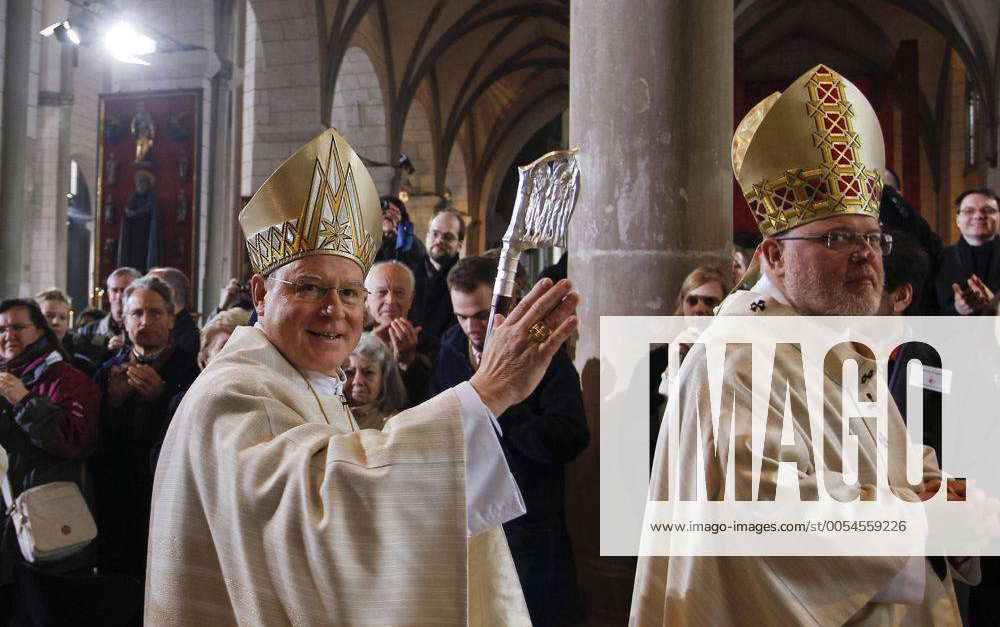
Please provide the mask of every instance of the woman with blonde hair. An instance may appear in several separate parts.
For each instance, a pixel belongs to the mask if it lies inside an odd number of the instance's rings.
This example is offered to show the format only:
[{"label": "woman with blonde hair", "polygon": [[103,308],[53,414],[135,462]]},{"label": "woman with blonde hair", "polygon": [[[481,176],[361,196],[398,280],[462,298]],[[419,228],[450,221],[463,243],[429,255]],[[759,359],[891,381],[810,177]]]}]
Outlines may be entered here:
[{"label": "woman with blonde hair", "polygon": [[35,295],[34,300],[39,306],[49,326],[55,333],[60,342],[66,343],[65,339],[71,326],[71,299],[64,291],[56,287],[52,287]]},{"label": "woman with blonde hair", "polygon": [[200,333],[200,350],[198,356],[198,366],[203,370],[215,355],[221,351],[236,327],[248,325],[250,316],[250,312],[243,308],[235,307],[223,311],[214,316],[202,329]]},{"label": "woman with blonde hair", "polygon": [[728,292],[728,282],[722,272],[716,268],[708,266],[701,266],[689,273],[683,282],[678,296],[675,315],[696,316],[713,316],[714,309],[722,302]]}]

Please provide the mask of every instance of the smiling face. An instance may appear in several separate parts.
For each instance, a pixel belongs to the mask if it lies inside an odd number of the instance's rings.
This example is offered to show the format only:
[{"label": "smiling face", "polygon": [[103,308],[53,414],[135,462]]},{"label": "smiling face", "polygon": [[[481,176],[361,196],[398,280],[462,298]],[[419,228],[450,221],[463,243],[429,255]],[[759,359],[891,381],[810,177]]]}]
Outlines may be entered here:
[{"label": "smiling face", "polygon": [[1000,226],[1000,213],[996,200],[984,194],[972,193],[963,198],[957,214],[956,223],[963,236],[969,244],[974,246],[983,244],[993,239],[996,235]]},{"label": "smiling face", "polygon": [[377,323],[384,325],[389,323],[394,319],[406,317],[410,310],[414,296],[414,288],[412,276],[408,269],[399,264],[393,263],[387,263],[379,265],[372,269],[366,280],[366,286],[370,293],[367,298],[367,306],[370,314]]},{"label": "smiling face", "polygon": [[70,323],[70,308],[68,303],[60,300],[49,299],[44,300],[39,303],[40,308],[48,323],[60,341],[62,341],[69,329]]},{"label": "smiling face", "polygon": [[380,369],[377,363],[355,354],[351,354],[344,369],[347,380],[345,391],[350,406],[356,406],[375,402],[381,389],[382,381]]},{"label": "smiling face", "polygon": [[364,315],[364,299],[354,307],[345,306],[334,289],[323,298],[314,302],[297,297],[295,287],[273,279],[320,286],[363,289],[363,274],[360,266],[348,258],[330,255],[314,255],[299,259],[275,270],[267,280],[256,274],[251,281],[251,289],[260,324],[266,336],[290,363],[299,368],[334,376],[356,345],[361,335]]},{"label": "smiling face", "polygon": [[452,289],[450,293],[453,309],[460,326],[476,351],[482,351],[485,343],[492,298],[492,287],[485,284],[480,284],[473,293],[467,293]]},{"label": "smiling face", "polygon": [[43,331],[35,326],[31,319],[28,309],[22,306],[9,309],[0,314],[0,354],[6,362],[16,358],[29,346],[42,337]]},{"label": "smiling face", "polygon": [[[819,241],[800,240],[776,241],[768,239],[765,254],[773,273],[793,307],[804,315],[871,315],[877,313],[884,283],[883,256],[862,242],[846,250],[832,250]],[[812,222],[781,234],[778,238],[820,235],[833,231],[852,231],[856,233],[879,233],[881,228],[875,218],[858,215],[844,215]]]}]

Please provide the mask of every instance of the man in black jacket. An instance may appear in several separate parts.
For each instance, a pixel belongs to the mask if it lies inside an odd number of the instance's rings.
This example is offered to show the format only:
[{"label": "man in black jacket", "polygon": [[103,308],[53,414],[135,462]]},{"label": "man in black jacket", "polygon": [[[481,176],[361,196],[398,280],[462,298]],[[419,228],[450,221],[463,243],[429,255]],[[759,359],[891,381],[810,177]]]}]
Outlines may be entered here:
[{"label": "man in black jacket", "polygon": [[145,575],[145,570],[153,474],[149,464],[151,450],[159,439],[177,404],[175,397],[182,395],[199,374],[195,355],[174,344],[170,334],[174,317],[171,291],[165,282],[154,276],[146,276],[131,283],[124,296],[124,320],[129,343],[103,365],[94,377],[101,390],[101,412],[97,450],[92,458],[97,500],[96,518],[100,531],[100,562],[108,572],[124,572],[142,581]]},{"label": "man in black jacket", "polygon": [[970,315],[986,306],[1000,287],[1000,239],[996,238],[1000,221],[1000,207],[996,193],[989,189],[977,189],[964,191],[956,201],[957,213],[956,222],[962,235],[957,244],[944,250],[940,272],[937,277],[935,285],[940,308],[944,314]]},{"label": "man in black jacket", "polygon": [[190,289],[190,282],[187,276],[178,269],[170,267],[162,267],[149,270],[148,274],[160,278],[168,284],[171,290],[174,306],[174,324],[170,337],[174,345],[189,353],[197,355],[200,350],[200,333],[196,321],[187,307]]},{"label": "man in black jacket", "polygon": [[90,362],[100,365],[121,348],[125,342],[122,314],[122,299],[125,289],[135,280],[142,276],[138,270],[130,267],[119,267],[108,275],[106,282],[107,293],[110,306],[110,314],[86,325],[76,332],[75,349]]},{"label": "man in black jacket", "polygon": [[455,321],[447,284],[448,273],[458,260],[458,255],[465,238],[465,225],[461,216],[453,210],[445,210],[436,214],[429,224],[425,242],[427,250],[427,255],[415,271],[416,287],[414,303],[409,316],[414,325],[422,327],[424,333],[439,339],[443,334]]},{"label": "man in black jacket", "polygon": [[[503,524],[533,624],[539,626],[572,624],[580,619],[581,605],[565,518],[565,467],[589,445],[589,432],[584,411],[580,379],[565,350],[560,348],[537,388],[525,401],[509,409],[497,418],[502,431],[500,442],[511,471],[522,493],[527,511],[526,515]],[[497,260],[484,257],[468,257],[459,261],[447,276],[450,296],[458,322],[445,333],[430,391],[432,395],[472,377],[484,347],[493,286],[497,270]]]}]

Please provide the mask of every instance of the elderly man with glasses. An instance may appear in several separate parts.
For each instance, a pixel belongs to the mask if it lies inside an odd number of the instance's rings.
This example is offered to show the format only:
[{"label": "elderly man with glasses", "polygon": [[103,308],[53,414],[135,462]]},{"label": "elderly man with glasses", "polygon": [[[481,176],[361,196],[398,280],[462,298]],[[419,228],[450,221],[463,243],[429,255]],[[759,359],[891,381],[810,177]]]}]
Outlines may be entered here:
[{"label": "elderly man with glasses", "polygon": [[[764,238],[758,252],[764,275],[750,291],[735,292],[720,304],[716,316],[746,316],[745,327],[754,329],[754,319],[766,316],[870,316],[878,313],[884,280],[883,256],[891,251],[892,239],[880,230],[878,217],[884,156],[882,135],[873,108],[853,84],[821,64],[807,72],[781,94],[773,94],[751,110],[737,128],[732,153],[734,170]],[[961,624],[952,586],[952,570],[923,556],[781,557],[671,555],[639,558],[631,612],[633,625],[902,625]],[[875,437],[863,427],[853,430],[857,438],[857,480],[843,475],[851,450],[841,440],[843,414],[854,410],[829,401],[823,406],[823,427],[814,441],[804,388],[795,386],[802,362],[801,353],[775,354],[771,384],[789,392],[771,396],[766,411],[795,420],[796,453],[765,448],[758,456],[753,445],[755,390],[751,391],[751,344],[731,344],[724,361],[722,397],[732,402],[731,436],[698,434],[699,417],[713,415],[705,345],[697,343],[687,355],[671,404],[678,403],[680,426],[677,443],[681,461],[677,492],[668,494],[668,429],[661,430],[651,477],[650,500],[699,500],[697,476],[702,472],[708,501],[734,498],[726,489],[728,459],[733,451],[735,482],[759,475],[758,502],[779,487],[779,467],[803,455],[793,467],[805,501],[823,485],[837,487],[837,501],[849,502],[874,493],[876,471],[885,473],[891,490],[910,502],[933,494],[941,475],[931,451],[925,450],[922,480],[913,488],[907,477],[905,456],[894,454],[880,462]],[[830,351],[831,363],[857,362],[857,397],[873,399],[877,389],[874,356],[845,341]],[[830,369],[822,380],[824,398],[842,398],[841,374]],[[891,399],[888,404],[889,437],[906,437],[903,421]],[[781,440],[782,420],[766,422],[764,438]],[[822,473],[801,452],[822,447]],[[698,462],[701,435],[718,450]]]},{"label": "elderly man with glasses", "polygon": [[[575,328],[577,296],[568,282],[539,284],[497,328],[474,378],[388,420],[382,430],[360,429],[345,402],[342,365],[360,339],[364,315],[365,279],[382,237],[378,195],[358,156],[334,130],[326,131],[298,151],[265,181],[240,215],[254,271],[250,286],[258,324],[237,329],[187,393],[170,426],[158,463],[154,488],[145,609],[145,624],[470,624],[475,625],[528,624],[528,615],[501,524],[523,513],[523,501],[499,446],[497,416],[530,395],[558,349]],[[528,330],[539,321],[552,331],[542,342]]]}]

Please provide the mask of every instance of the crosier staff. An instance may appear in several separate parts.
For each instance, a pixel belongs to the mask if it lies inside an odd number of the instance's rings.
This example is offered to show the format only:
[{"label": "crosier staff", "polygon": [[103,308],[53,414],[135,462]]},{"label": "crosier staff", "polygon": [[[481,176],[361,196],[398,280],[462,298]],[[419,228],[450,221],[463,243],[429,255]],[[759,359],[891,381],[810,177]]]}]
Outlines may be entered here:
[{"label": "crosier staff", "polygon": [[[507,316],[513,306],[516,272],[519,258],[525,250],[555,246],[565,248],[569,222],[577,201],[579,186],[579,168],[576,157],[578,148],[549,152],[528,165],[519,167],[519,186],[510,222],[504,237],[494,289],[486,339],[487,344],[492,333],[494,317],[498,313]],[[540,320],[531,329],[532,336],[539,342],[544,341],[551,332]]]}]

